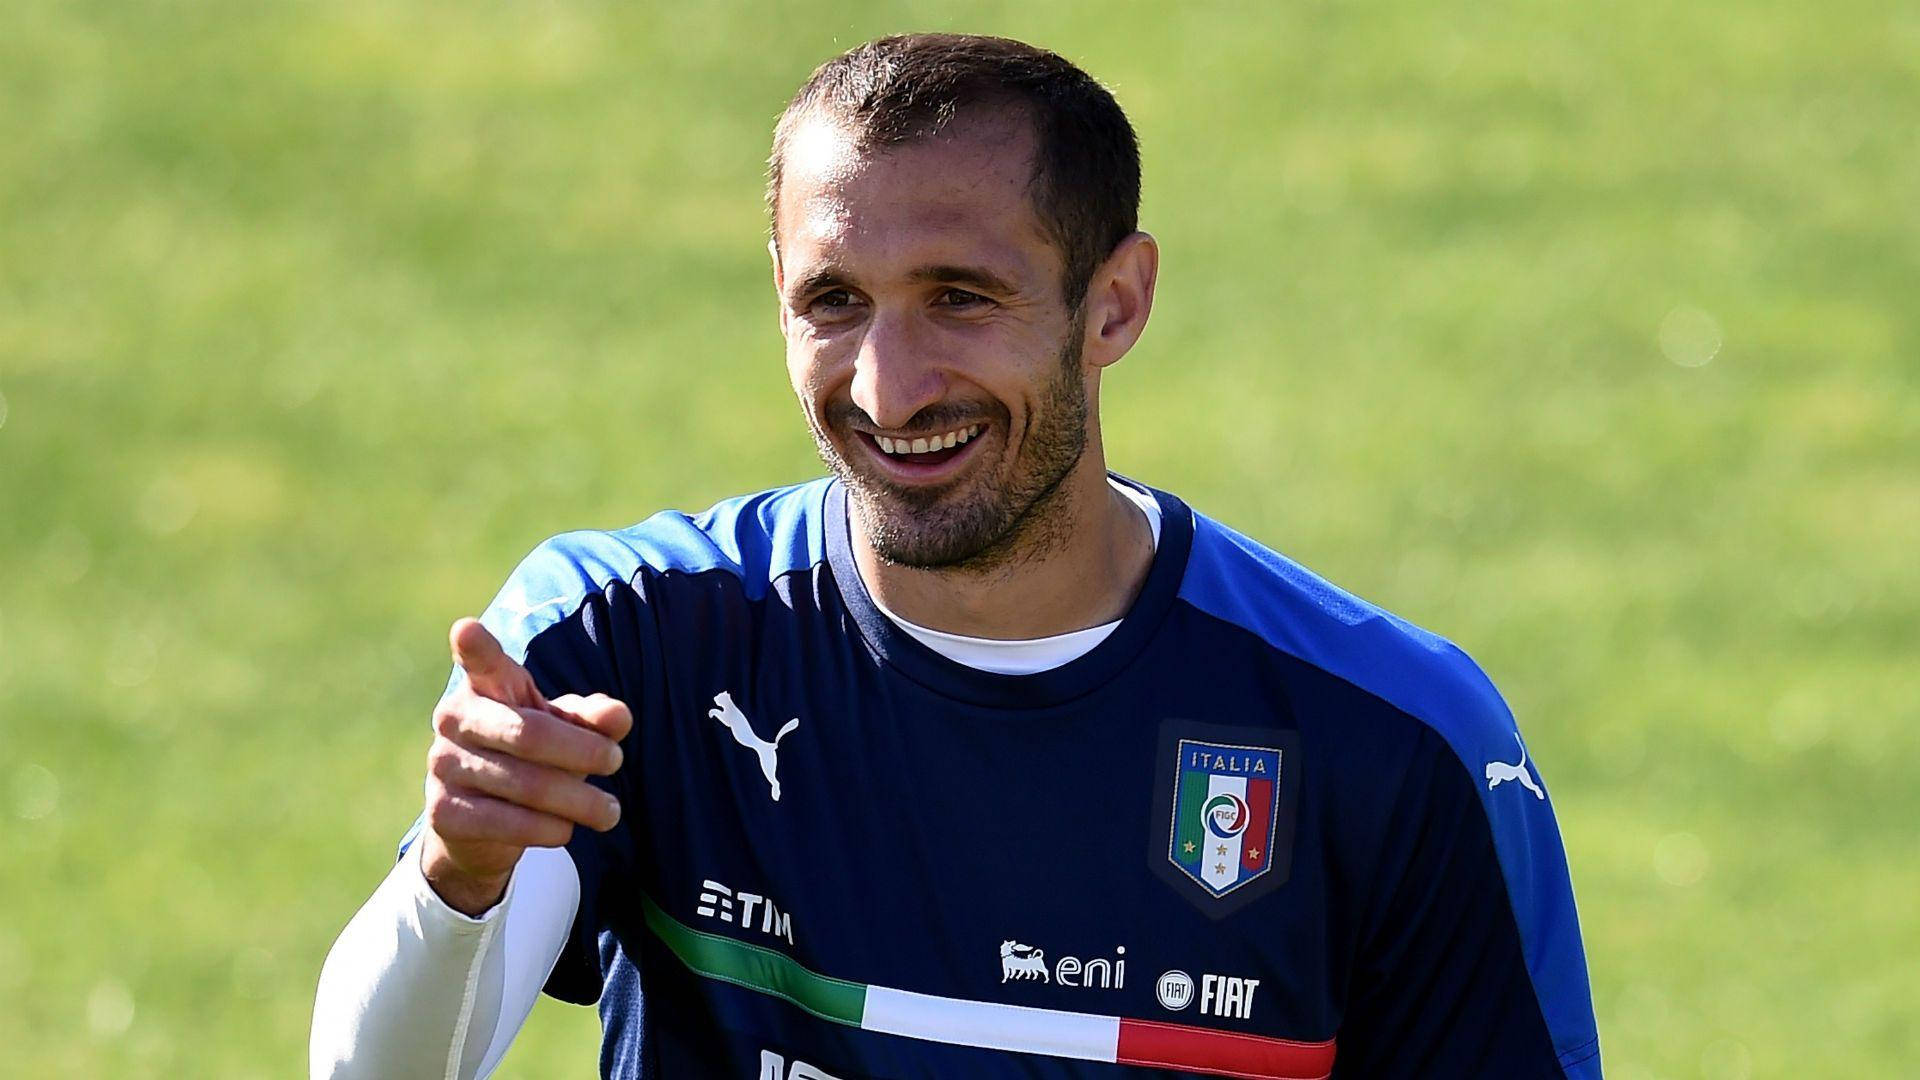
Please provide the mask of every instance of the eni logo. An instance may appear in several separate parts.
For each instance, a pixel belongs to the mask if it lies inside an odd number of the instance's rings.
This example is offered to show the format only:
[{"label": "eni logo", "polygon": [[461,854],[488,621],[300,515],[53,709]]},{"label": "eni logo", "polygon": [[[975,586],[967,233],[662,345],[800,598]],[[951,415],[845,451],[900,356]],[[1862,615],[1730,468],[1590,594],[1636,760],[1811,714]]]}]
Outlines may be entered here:
[{"label": "eni logo", "polygon": [[1125,946],[1116,946],[1113,958],[1062,956],[1049,963],[1043,950],[1010,939],[1002,942],[999,951],[1003,983],[1010,981],[1039,981],[1059,986],[1099,989],[1124,989],[1126,971]]}]

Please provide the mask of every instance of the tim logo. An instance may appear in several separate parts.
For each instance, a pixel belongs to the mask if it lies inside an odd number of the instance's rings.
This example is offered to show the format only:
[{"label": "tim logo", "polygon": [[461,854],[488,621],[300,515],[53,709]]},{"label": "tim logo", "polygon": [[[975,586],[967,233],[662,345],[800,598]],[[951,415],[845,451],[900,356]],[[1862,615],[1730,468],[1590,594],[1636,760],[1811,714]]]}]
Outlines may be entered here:
[{"label": "tim logo", "polygon": [[1003,984],[1009,980],[1034,979],[1051,982],[1050,973],[1042,950],[1021,944],[1012,940],[1002,941],[1000,952]]},{"label": "tim logo", "polygon": [[1488,782],[1488,790],[1493,789],[1503,782],[1513,780],[1519,782],[1539,799],[1545,799],[1544,791],[1534,782],[1527,768],[1527,755],[1524,743],[1517,732],[1514,736],[1521,749],[1521,757],[1519,761],[1511,764],[1499,761],[1489,762],[1485,767],[1485,777]]},{"label": "tim logo", "polygon": [[711,879],[702,882],[696,914],[783,939],[790,945],[794,943],[790,914],[779,910],[770,898],[743,890],[734,890]]}]

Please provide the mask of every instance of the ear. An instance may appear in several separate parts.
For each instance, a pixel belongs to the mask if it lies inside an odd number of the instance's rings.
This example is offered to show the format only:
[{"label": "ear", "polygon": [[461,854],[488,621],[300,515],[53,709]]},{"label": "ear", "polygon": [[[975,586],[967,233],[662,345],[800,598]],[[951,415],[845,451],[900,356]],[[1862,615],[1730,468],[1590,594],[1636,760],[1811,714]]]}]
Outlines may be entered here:
[{"label": "ear", "polygon": [[776,306],[782,337],[785,337],[788,325],[789,315],[784,299],[784,273],[777,239],[769,238],[767,248],[771,263],[773,282],[776,298]]},{"label": "ear", "polygon": [[1094,273],[1083,306],[1086,322],[1083,354],[1087,362],[1101,368],[1113,364],[1128,352],[1142,334],[1151,312],[1158,271],[1158,243],[1146,232],[1135,232],[1122,241]]}]

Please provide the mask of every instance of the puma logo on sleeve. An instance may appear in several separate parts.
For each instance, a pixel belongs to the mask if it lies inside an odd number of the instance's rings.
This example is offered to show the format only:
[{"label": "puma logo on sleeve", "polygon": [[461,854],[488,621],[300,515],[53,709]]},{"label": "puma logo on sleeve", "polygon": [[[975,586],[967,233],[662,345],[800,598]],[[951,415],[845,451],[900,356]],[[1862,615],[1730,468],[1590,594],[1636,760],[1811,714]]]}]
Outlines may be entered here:
[{"label": "puma logo on sleeve", "polygon": [[1535,783],[1527,768],[1527,756],[1524,744],[1517,731],[1514,736],[1522,751],[1522,756],[1519,762],[1511,764],[1499,761],[1489,762],[1485,767],[1485,775],[1490,790],[1505,781],[1517,780],[1540,800],[1545,798],[1543,790]]}]

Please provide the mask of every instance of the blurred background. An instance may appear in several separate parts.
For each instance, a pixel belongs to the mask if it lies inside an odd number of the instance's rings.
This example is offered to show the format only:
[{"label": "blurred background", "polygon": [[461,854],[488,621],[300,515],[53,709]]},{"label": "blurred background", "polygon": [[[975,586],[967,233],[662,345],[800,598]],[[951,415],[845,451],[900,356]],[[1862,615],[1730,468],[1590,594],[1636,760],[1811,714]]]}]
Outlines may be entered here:
[{"label": "blurred background", "polygon": [[[0,15],[0,1034],[6,1076],[302,1076],[313,985],[331,939],[378,881],[417,809],[429,710],[446,677],[446,625],[481,608],[523,553],[557,530],[616,526],[819,472],[783,374],[759,201],[771,120],[815,63],[870,36],[919,28],[1004,32],[1059,50],[1111,85],[1143,137],[1146,224],[1165,250],[1154,324],[1104,389],[1110,460],[1471,650],[1509,696],[1556,797],[1583,919],[1608,1076],[1620,1079],[1906,1075],[1920,1049],[1920,6],[1903,2],[1542,5],[1522,0],[1351,3],[674,5],[590,3],[23,3]],[[593,1076],[598,1025],[591,1011],[543,1001],[501,1076]]]}]

